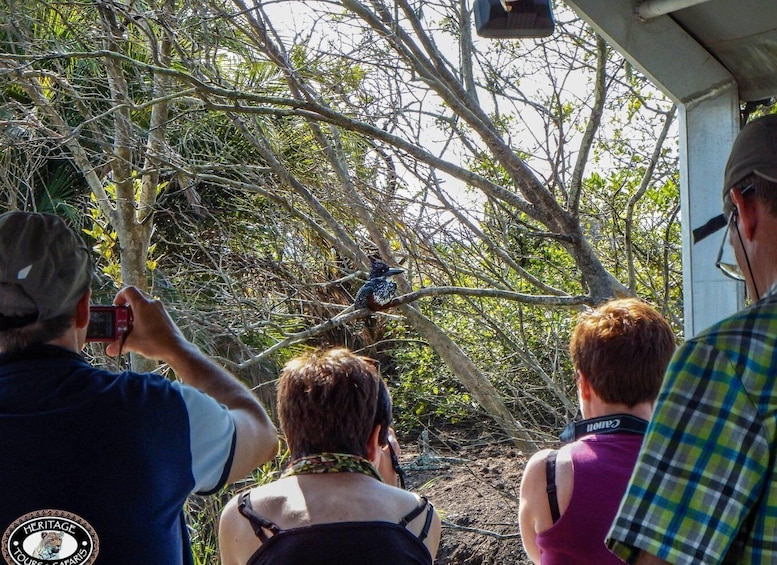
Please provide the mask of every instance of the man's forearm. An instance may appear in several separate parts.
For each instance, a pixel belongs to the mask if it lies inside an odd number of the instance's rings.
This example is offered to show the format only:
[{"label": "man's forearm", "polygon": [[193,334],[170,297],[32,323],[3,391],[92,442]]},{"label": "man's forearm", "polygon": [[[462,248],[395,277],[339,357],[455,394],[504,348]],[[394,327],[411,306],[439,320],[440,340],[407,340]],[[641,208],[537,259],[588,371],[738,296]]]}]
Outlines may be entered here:
[{"label": "man's forearm", "polygon": [[180,381],[203,392],[229,410],[236,428],[236,445],[229,480],[233,481],[244,476],[257,466],[271,459],[277,451],[277,436],[275,428],[264,409],[246,386],[207,356],[185,337],[169,315],[160,301],[145,298],[139,290],[130,286],[119,291],[114,300],[114,304],[129,304],[134,312],[135,325],[124,341],[118,340],[109,344],[105,350],[111,355],[119,355],[124,347],[126,351],[134,351],[148,358],[162,361],[172,369]]},{"label": "man's forearm", "polygon": [[194,344],[186,343],[175,352],[163,359],[174,372],[180,381],[205,393],[231,409],[247,409],[258,408],[264,414],[264,410],[248,388],[243,385],[239,380],[198,349]]},{"label": "man's forearm", "polygon": [[181,382],[198,389],[228,408],[232,414],[236,428],[236,447],[232,465],[227,482],[233,482],[244,477],[258,466],[269,460],[276,454],[278,447],[276,430],[265,410],[249,389],[235,377],[208,357],[192,344],[188,343],[178,351],[168,356],[165,360]]}]

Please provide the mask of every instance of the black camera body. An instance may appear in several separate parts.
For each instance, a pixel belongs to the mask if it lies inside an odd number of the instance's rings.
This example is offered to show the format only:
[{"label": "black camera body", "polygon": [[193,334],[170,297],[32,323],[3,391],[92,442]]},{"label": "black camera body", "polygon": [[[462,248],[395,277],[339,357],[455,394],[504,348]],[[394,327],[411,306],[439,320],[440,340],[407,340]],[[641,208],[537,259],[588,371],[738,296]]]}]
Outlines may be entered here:
[{"label": "black camera body", "polygon": [[127,305],[90,305],[90,316],[86,339],[87,342],[111,342],[121,339],[131,331],[133,319],[131,308]]}]

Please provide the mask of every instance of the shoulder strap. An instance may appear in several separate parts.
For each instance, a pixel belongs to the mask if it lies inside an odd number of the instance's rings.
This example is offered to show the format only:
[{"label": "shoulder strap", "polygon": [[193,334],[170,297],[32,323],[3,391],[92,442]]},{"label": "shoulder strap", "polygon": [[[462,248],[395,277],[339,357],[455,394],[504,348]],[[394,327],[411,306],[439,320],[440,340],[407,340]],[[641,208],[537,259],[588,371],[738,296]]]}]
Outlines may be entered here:
[{"label": "shoulder strap", "polygon": [[270,536],[267,535],[264,530],[269,530],[274,535],[282,531],[277,525],[255,512],[251,504],[250,497],[250,490],[239,496],[238,510],[250,523],[255,534],[263,543],[267,542]]},{"label": "shoulder strap", "polygon": [[421,499],[416,507],[409,513],[399,521],[398,525],[405,527],[417,517],[426,509],[427,513],[424,525],[421,532],[417,538],[422,542],[428,535],[434,514],[434,509],[432,505],[425,496],[420,496]]},{"label": "shoulder strap", "polygon": [[546,489],[552,520],[554,524],[560,519],[560,514],[557,497],[556,476],[556,465],[557,451],[553,449],[548,455],[545,462],[546,464],[546,481],[547,485]]},{"label": "shoulder strap", "polygon": [[427,501],[427,514],[426,518],[425,523],[419,536],[418,537],[419,541],[424,541],[428,535],[434,514],[434,509],[432,504]]},{"label": "shoulder strap", "polygon": [[420,515],[427,506],[429,504],[428,500],[424,495],[419,498],[421,499],[415,508],[409,513],[399,521],[399,525],[406,526],[409,522],[413,521],[416,517]]}]

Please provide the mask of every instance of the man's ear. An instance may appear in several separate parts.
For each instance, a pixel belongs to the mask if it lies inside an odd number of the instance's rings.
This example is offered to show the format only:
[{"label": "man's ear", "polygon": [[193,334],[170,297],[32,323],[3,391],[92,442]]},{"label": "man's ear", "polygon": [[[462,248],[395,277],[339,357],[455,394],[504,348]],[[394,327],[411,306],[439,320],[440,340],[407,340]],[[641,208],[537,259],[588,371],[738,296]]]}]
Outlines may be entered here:
[{"label": "man's ear", "polygon": [[732,189],[730,193],[732,202],[736,209],[737,213],[737,227],[740,231],[741,236],[749,241],[753,239],[753,236],[758,224],[758,215],[760,208],[756,198],[745,198],[741,193],[739,189]]},{"label": "man's ear", "polygon": [[76,311],[75,324],[77,329],[81,329],[88,326],[90,314],[90,307],[91,291],[89,288],[79,300],[76,306]]},{"label": "man's ear", "polygon": [[593,390],[588,380],[582,372],[578,371],[577,385],[579,389],[580,393],[582,399],[588,401],[590,400],[592,396]]}]

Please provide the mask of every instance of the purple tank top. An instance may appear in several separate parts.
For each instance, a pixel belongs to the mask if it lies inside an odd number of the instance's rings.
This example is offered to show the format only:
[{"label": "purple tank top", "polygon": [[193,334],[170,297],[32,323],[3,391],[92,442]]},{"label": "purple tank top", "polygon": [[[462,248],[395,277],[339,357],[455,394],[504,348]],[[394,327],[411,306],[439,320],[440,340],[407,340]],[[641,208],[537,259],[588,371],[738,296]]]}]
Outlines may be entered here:
[{"label": "purple tank top", "polygon": [[644,436],[628,434],[588,435],[571,444],[574,482],[573,490],[569,505],[560,518],[553,526],[537,535],[536,542],[541,552],[541,565],[596,565],[623,564],[605,546],[605,539],[627,486]]}]

